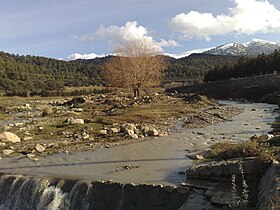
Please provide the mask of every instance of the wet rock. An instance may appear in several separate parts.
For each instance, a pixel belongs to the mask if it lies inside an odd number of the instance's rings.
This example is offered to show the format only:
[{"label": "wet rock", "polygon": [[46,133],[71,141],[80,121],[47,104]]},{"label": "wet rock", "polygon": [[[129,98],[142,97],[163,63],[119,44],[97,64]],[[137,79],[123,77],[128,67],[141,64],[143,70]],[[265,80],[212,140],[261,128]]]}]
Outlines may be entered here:
[{"label": "wet rock", "polygon": [[0,133],[0,141],[4,142],[8,142],[15,143],[21,142],[20,138],[15,134],[10,132],[5,131],[5,132]]},{"label": "wet rock", "polygon": [[81,125],[85,124],[83,119],[80,119],[76,118],[78,119],[70,118],[67,120],[68,124],[73,125]]},{"label": "wet rock", "polygon": [[250,139],[253,140],[255,140],[259,142],[265,142],[270,140],[275,137],[273,136],[275,135],[269,134],[264,134],[260,136],[258,136],[256,135],[251,137]]},{"label": "wet rock", "polygon": [[207,149],[205,150],[196,152],[188,154],[187,153],[187,157],[191,158],[189,159],[197,160],[201,160],[209,158],[212,156],[212,152],[211,149]]},{"label": "wet rock", "polygon": [[43,153],[45,151],[45,147],[43,145],[39,144],[38,143],[35,147],[35,150],[40,153]]}]

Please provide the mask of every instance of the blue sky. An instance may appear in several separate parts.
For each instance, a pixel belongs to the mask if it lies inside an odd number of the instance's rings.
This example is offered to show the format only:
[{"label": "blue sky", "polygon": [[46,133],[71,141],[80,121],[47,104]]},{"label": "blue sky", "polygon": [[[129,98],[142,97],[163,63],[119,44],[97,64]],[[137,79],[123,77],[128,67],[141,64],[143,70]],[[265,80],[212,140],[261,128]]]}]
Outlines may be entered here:
[{"label": "blue sky", "polygon": [[107,0],[47,0],[43,1],[33,0],[2,0],[0,4],[0,50],[21,55],[37,55],[58,58],[66,58],[70,55],[76,53],[91,56],[109,54],[115,45],[129,40],[136,37],[144,38],[150,41],[164,52],[169,53],[181,53],[189,50],[216,46],[230,42],[246,42],[254,38],[264,39],[272,41],[280,41],[280,0],[274,0]]}]

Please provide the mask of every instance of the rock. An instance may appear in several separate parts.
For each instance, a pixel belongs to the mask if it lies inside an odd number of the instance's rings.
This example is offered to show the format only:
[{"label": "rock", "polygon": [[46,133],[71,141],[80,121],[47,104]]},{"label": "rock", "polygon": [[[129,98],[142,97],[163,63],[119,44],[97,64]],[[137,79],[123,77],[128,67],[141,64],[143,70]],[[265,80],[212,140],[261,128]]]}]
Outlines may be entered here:
[{"label": "rock", "polygon": [[45,151],[45,147],[43,145],[39,144],[38,143],[35,147],[35,150],[40,153],[43,153]]},{"label": "rock", "polygon": [[230,204],[234,205],[233,202],[232,193],[230,192],[220,191],[216,191],[218,192],[213,192],[212,196],[211,197],[211,203],[213,203],[215,205],[221,206],[225,206]]},{"label": "rock", "polygon": [[154,96],[159,96],[160,94],[159,93],[155,93]]},{"label": "rock", "polygon": [[155,128],[151,128],[147,134],[149,135],[147,136],[158,136],[159,134],[159,133]]},{"label": "rock", "polygon": [[109,131],[109,133],[114,134],[119,133],[120,132],[120,128],[110,128]]},{"label": "rock", "polygon": [[270,139],[274,138],[274,135],[270,134],[265,134],[261,135],[258,139],[258,141],[263,142],[269,141]]},{"label": "rock", "polygon": [[85,131],[82,135],[83,140],[89,139],[90,137],[91,136],[87,133]]},{"label": "rock", "polygon": [[21,142],[20,138],[16,135],[10,132],[5,132],[7,131],[0,133],[0,141],[4,142],[8,142],[15,143]]},{"label": "rock", "polygon": [[68,124],[73,125],[80,125],[85,124],[83,119],[78,119],[70,118],[67,120]]},{"label": "rock", "polygon": [[77,112],[83,112],[83,109],[81,108],[72,108],[72,111]]},{"label": "rock", "polygon": [[187,157],[191,158],[189,159],[200,160],[210,158],[212,156],[212,152],[211,149],[205,149],[205,150],[193,153],[188,154]]},{"label": "rock", "polygon": [[22,140],[25,141],[29,141],[33,139],[33,137],[29,136],[24,136]]},{"label": "rock", "polygon": [[159,132],[156,130],[158,129],[156,129],[152,126],[144,126],[141,128],[141,132],[142,132],[144,136],[159,136]]},{"label": "rock", "polygon": [[51,107],[47,107],[43,110],[42,115],[43,117],[48,116],[54,114],[54,109]]},{"label": "rock", "polygon": [[5,155],[9,155],[15,152],[16,151],[12,150],[6,149],[7,150],[3,150],[2,153]]},{"label": "rock", "polygon": [[65,105],[72,106],[72,107],[78,104],[83,104],[87,102],[88,100],[85,98],[81,97],[78,97],[74,98],[62,104]]},{"label": "rock", "polygon": [[136,135],[138,139],[137,133],[139,133],[139,131],[134,124],[126,123],[124,124],[122,124],[120,130],[123,133],[131,137],[132,138],[136,138]]},{"label": "rock", "polygon": [[25,156],[30,159],[31,159],[35,158],[35,154],[32,154],[30,153]]},{"label": "rock", "polygon": [[25,103],[25,108],[29,110],[31,110],[33,109],[29,106],[31,105],[27,103],[26,105]]},{"label": "rock", "polygon": [[107,130],[100,130],[99,133],[101,135],[107,135],[108,134]]},{"label": "rock", "polygon": [[25,124],[23,123],[15,123],[15,125],[14,123],[15,127],[23,126]]},{"label": "rock", "polygon": [[10,129],[11,129],[11,127],[7,125],[4,125],[3,129],[5,130],[3,131],[6,131]]},{"label": "rock", "polygon": [[131,134],[130,137],[134,139],[138,139],[139,138],[137,134],[133,133],[135,134]]}]

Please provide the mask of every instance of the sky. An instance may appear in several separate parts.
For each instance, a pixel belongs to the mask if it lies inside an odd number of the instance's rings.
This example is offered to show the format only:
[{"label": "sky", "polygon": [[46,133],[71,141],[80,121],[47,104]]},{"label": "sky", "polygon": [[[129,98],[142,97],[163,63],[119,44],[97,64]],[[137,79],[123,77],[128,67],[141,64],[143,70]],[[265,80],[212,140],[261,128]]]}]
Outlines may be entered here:
[{"label": "sky", "polygon": [[231,42],[243,43],[255,38],[273,41],[280,41],[280,0],[274,0],[106,0],[6,0],[1,0],[0,7],[0,51],[23,55],[35,55],[61,59],[92,58],[110,54],[116,45],[136,39],[145,39],[163,53],[179,54],[190,50],[213,47]]}]

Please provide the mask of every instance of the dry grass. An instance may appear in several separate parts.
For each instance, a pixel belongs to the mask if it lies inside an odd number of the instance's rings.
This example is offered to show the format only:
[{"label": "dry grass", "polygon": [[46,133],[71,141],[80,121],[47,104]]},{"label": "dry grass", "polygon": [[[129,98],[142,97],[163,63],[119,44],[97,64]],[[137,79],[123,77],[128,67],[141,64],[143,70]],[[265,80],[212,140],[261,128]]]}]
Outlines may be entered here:
[{"label": "dry grass", "polygon": [[259,158],[263,163],[269,163],[273,160],[274,156],[267,144],[259,143],[256,141],[246,141],[238,144],[234,144],[226,142],[224,143],[220,143],[216,145],[212,148],[212,158],[217,159],[227,159],[239,157],[250,157],[255,156]]}]

